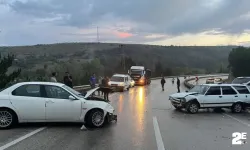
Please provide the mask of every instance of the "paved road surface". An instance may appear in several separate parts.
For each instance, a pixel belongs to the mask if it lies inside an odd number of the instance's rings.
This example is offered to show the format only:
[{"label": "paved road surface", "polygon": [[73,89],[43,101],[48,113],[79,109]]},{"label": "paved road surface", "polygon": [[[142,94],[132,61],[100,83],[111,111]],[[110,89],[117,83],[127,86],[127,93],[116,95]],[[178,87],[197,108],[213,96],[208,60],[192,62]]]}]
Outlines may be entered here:
[{"label": "paved road surface", "polygon": [[[18,128],[9,130],[0,130],[0,147],[5,146],[9,150],[80,150],[84,149],[89,150],[155,150],[231,150],[249,150],[250,144],[249,138],[247,144],[240,146],[231,146],[232,136],[232,132],[248,132],[250,135],[250,115],[246,113],[236,115],[229,112],[216,113],[211,110],[206,110],[194,115],[175,110],[170,104],[168,100],[168,95],[177,92],[176,85],[172,85],[171,80],[167,78],[165,88],[165,92],[161,91],[159,80],[153,81],[151,85],[147,87],[135,87],[128,92],[120,93],[116,93],[111,96],[112,103],[116,109],[118,117],[118,122],[101,129],[86,130],[80,130],[82,124],[51,124],[47,125],[37,124],[33,124],[23,125]],[[14,140],[34,132],[35,129],[37,133],[17,143]],[[186,90],[182,85],[181,90],[184,91]],[[202,78],[200,82],[206,82]],[[42,127],[46,127],[44,130]]]}]

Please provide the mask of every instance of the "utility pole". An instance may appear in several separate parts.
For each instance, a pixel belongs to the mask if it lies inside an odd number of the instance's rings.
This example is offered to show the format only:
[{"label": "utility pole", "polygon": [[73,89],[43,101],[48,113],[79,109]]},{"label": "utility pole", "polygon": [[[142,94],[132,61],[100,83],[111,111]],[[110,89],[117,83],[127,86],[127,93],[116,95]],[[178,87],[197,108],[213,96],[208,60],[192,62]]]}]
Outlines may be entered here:
[{"label": "utility pole", "polygon": [[99,27],[97,25],[97,43],[99,43]]}]

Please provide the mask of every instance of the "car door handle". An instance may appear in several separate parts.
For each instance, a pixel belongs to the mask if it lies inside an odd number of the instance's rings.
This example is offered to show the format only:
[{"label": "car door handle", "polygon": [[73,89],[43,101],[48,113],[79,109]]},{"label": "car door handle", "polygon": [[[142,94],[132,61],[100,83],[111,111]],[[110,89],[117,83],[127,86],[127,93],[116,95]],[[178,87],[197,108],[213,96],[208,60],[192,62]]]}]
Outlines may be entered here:
[{"label": "car door handle", "polygon": [[55,103],[53,101],[49,100],[50,101],[46,101],[46,103]]},{"label": "car door handle", "polygon": [[234,97],[239,97],[237,95]]},{"label": "car door handle", "polygon": [[219,96],[219,98],[222,98],[222,96]]}]

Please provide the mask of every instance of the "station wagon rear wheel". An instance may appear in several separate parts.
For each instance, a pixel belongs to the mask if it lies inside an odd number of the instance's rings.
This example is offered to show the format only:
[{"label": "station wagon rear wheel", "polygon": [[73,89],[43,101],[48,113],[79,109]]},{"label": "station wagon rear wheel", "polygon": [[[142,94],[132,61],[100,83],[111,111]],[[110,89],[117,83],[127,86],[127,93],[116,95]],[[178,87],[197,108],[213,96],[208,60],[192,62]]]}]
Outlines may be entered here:
[{"label": "station wagon rear wheel", "polygon": [[241,113],[243,109],[243,107],[241,103],[236,103],[234,104],[233,104],[232,108],[232,112],[237,113]]},{"label": "station wagon rear wheel", "polygon": [[12,127],[15,123],[16,121],[16,117],[14,113],[10,110],[6,109],[0,109],[0,129],[8,129]]}]

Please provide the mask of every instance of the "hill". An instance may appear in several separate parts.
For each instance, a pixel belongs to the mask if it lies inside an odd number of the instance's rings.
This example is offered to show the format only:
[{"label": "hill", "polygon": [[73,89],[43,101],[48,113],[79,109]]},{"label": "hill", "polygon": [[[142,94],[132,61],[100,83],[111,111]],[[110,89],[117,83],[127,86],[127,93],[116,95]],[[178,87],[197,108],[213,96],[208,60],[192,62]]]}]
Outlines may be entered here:
[{"label": "hill", "polygon": [[[59,43],[57,44],[40,45],[28,46],[0,47],[0,53],[5,55],[8,53],[12,53],[16,55],[16,62],[14,67],[19,67],[24,70],[35,71],[41,72],[41,69],[52,70],[61,70],[53,68],[61,68],[57,65],[65,65],[60,69],[67,70],[72,69],[72,65],[77,68],[76,64],[81,64],[77,69],[86,69],[86,63],[90,63],[92,60],[96,60],[94,64],[102,65],[96,68],[101,74],[105,73],[109,74],[112,72],[117,72],[116,68],[119,68],[119,66],[122,62],[123,58],[131,58],[134,64],[144,65],[153,70],[156,68],[156,64],[161,65],[160,68],[164,69],[168,68],[172,69],[175,74],[184,73],[180,71],[176,71],[179,69],[188,71],[193,69],[199,72],[215,72],[223,68],[224,71],[228,63],[228,55],[234,46],[160,46],[150,45],[128,44],[104,43]],[[125,61],[126,65],[126,70],[129,66],[129,63]]]}]

